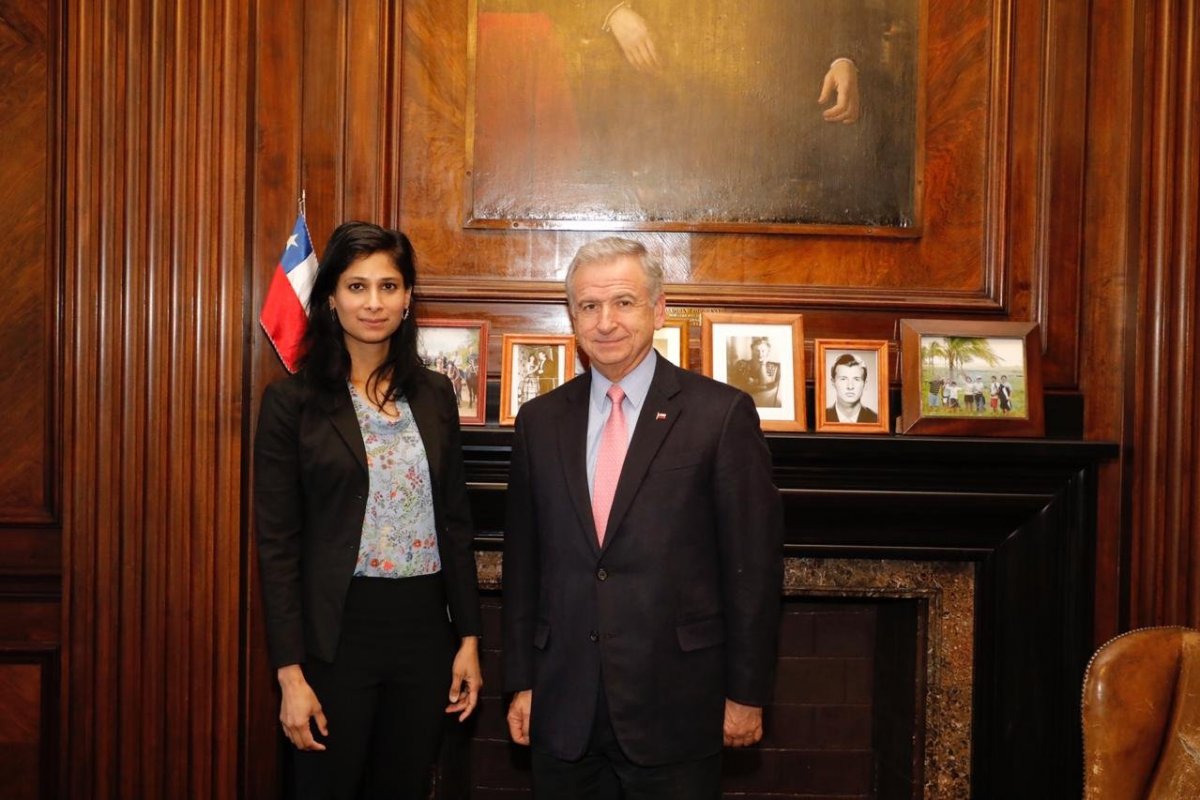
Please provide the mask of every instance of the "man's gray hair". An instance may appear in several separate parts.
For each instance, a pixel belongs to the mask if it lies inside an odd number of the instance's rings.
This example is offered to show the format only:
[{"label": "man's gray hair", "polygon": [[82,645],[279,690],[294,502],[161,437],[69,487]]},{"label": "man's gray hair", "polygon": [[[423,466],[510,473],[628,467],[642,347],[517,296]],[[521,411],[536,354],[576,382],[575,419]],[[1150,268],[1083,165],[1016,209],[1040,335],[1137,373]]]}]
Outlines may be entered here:
[{"label": "man's gray hair", "polygon": [[663,271],[661,261],[657,256],[652,254],[639,242],[618,237],[607,237],[583,245],[577,252],[568,268],[565,279],[565,283],[569,308],[574,306],[573,280],[576,272],[580,267],[611,262],[622,257],[629,256],[638,259],[646,279],[651,301],[656,300],[663,292]]}]

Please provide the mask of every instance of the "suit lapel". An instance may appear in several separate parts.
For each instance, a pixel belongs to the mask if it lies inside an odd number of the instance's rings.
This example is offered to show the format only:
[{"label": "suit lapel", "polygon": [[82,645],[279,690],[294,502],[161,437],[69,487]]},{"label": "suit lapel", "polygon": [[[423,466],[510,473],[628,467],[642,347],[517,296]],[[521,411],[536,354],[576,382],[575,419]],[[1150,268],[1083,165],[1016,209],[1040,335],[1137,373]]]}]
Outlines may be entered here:
[{"label": "suit lapel", "polygon": [[368,472],[367,459],[362,434],[349,392],[348,386],[340,392],[328,396],[327,408],[331,422],[338,433],[357,461],[364,472]]},{"label": "suit lapel", "polygon": [[657,360],[656,369],[623,464],[608,523],[603,549],[607,549],[620,528],[620,524],[635,498],[650,464],[680,414],[679,388],[673,365],[660,356]]},{"label": "suit lapel", "polygon": [[587,429],[591,380],[590,371],[564,387],[563,394],[565,402],[558,420],[558,440],[568,492],[576,511],[581,528],[587,536],[594,552],[599,553],[599,548],[587,479]]}]

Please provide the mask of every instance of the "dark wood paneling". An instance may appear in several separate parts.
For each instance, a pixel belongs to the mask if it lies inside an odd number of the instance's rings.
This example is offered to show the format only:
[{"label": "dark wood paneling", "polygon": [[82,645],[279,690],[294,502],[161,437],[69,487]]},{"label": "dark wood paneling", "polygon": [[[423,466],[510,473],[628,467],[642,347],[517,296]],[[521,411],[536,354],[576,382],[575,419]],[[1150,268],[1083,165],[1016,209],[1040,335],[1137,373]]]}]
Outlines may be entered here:
[{"label": "dark wood paneling", "polygon": [[[1142,16],[1147,3],[1124,0],[1099,0],[1091,4],[1088,58],[1087,159],[1084,179],[1087,186],[1083,235],[1087,279],[1082,286],[1081,363],[1080,384],[1085,400],[1085,437],[1130,443],[1130,418],[1140,398],[1133,377],[1137,305],[1138,243],[1140,226],[1143,65]],[[1099,478],[1097,550],[1096,644],[1105,641],[1128,625],[1128,512],[1132,475],[1129,448],[1124,448],[1122,460],[1103,466]]]},{"label": "dark wood paneling", "polygon": [[1130,594],[1130,626],[1169,624],[1200,625],[1200,579],[1194,567],[1200,552],[1200,469],[1200,412],[1195,401],[1200,384],[1197,355],[1200,344],[1200,287],[1197,265],[1200,260],[1200,10],[1195,2],[1153,2],[1147,30],[1147,91],[1145,183],[1148,222],[1142,240],[1135,370],[1132,377],[1139,394],[1132,430],[1133,458]]},{"label": "dark wood paneling", "polygon": [[0,120],[0,220],[0,251],[5,253],[6,290],[0,294],[0,352],[5,353],[5,367],[0,372],[0,395],[5,398],[0,413],[0,491],[0,524],[57,523],[55,491],[57,466],[54,445],[55,394],[53,390],[57,320],[54,300],[57,215],[55,207],[56,127],[56,33],[52,28],[51,4],[29,0],[0,1]]},{"label": "dark wood paneling", "polygon": [[61,620],[61,514],[58,385],[60,321],[57,305],[60,213],[61,35],[61,4],[35,0],[0,0],[0,175],[0,252],[4,253],[5,292],[0,293],[0,347],[5,363],[0,370],[0,539],[0,797],[49,798],[57,796],[58,660]]},{"label": "dark wood paneling", "polygon": [[58,797],[56,738],[58,727],[58,649],[56,645],[18,645],[0,644],[0,795],[9,800],[42,800]]},{"label": "dark wood paneling", "polygon": [[237,0],[201,4],[71,0],[67,3],[66,164],[65,276],[61,315],[71,325],[64,352],[64,525],[67,679],[64,683],[63,795],[77,798],[235,797],[238,757],[242,452],[243,342],[245,333],[246,203],[251,103],[249,59],[253,5]]}]

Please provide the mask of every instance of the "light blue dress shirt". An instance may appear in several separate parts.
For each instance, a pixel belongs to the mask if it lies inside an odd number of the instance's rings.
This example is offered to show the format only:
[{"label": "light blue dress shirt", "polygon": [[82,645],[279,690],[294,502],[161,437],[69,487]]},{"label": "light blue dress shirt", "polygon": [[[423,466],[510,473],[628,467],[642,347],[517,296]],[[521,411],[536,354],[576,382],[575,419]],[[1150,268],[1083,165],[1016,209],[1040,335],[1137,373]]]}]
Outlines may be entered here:
[{"label": "light blue dress shirt", "polygon": [[[592,379],[589,402],[587,434],[587,473],[589,496],[593,490],[599,446],[603,429],[611,411],[612,403],[606,394],[613,383],[592,367]],[[629,373],[618,382],[625,394],[622,406],[625,413],[627,435],[631,442],[639,415],[644,404],[656,369],[657,354],[653,347],[644,359]]]}]

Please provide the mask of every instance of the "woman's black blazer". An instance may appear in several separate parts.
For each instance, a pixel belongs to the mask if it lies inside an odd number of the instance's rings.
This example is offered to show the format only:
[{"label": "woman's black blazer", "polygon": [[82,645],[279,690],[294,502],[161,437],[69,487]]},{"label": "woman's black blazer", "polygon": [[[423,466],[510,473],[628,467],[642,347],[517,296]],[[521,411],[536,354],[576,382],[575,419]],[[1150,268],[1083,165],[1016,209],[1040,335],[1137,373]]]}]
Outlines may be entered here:
[{"label": "woman's black blazer", "polygon": [[[348,387],[330,394],[308,380],[303,372],[268,385],[263,397],[254,448],[254,501],[258,551],[270,657],[274,667],[302,663],[310,656],[331,662],[337,647],[344,604],[357,559],[369,485],[365,448]],[[406,397],[424,444],[430,472],[438,541],[449,614],[459,636],[478,635],[481,627],[475,562],[472,547],[474,532],[466,493],[457,405],[450,382],[442,375],[423,368]]]}]

